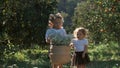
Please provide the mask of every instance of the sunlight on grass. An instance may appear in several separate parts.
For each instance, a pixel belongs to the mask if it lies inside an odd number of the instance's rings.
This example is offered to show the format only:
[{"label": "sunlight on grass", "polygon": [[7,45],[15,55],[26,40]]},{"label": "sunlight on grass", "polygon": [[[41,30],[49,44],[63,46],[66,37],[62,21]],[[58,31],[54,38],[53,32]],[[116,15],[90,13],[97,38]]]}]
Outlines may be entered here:
[{"label": "sunlight on grass", "polygon": [[[87,68],[120,68],[120,50],[118,44],[114,43],[111,43],[107,44],[100,44],[98,45],[90,44],[88,48],[89,48],[89,54],[91,61],[87,66]],[[7,61],[5,65],[3,66],[7,67],[16,65],[17,67],[22,68],[36,68],[34,67],[41,68],[49,68],[51,67],[50,60],[48,56],[48,51],[47,49],[33,48],[35,49],[30,49],[22,50],[17,52],[13,55],[7,55],[6,54],[7,58],[6,57]],[[66,68],[70,68],[70,63],[66,64],[64,64],[63,67]],[[10,56],[11,57],[7,57],[9,56]]]}]

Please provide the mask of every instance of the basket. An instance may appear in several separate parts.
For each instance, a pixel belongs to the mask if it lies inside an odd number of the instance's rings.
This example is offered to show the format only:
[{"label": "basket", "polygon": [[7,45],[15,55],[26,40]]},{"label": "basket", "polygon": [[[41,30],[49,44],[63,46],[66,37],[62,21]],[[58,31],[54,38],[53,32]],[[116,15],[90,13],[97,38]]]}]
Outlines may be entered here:
[{"label": "basket", "polygon": [[70,46],[53,46],[53,49],[52,47],[51,52],[50,57],[51,55],[50,59],[51,57],[51,62],[55,64],[65,64],[69,62],[70,62],[71,58],[70,50]]}]

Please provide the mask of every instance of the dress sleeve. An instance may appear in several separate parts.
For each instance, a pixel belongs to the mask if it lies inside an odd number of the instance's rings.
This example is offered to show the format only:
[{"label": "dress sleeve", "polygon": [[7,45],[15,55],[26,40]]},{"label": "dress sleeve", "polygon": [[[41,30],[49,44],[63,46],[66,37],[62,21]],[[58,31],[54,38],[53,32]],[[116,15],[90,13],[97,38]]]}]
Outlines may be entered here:
[{"label": "dress sleeve", "polygon": [[89,46],[88,45],[88,39],[85,39],[85,45]]}]

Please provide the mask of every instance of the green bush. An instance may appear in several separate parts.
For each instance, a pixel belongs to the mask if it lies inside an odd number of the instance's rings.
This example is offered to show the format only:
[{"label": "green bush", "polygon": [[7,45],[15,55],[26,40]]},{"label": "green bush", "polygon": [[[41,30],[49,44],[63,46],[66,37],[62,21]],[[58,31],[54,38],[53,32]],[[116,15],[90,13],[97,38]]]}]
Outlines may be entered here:
[{"label": "green bush", "polygon": [[120,55],[119,51],[120,53],[119,46],[118,44],[114,42],[109,42],[111,43],[103,44],[103,43],[98,45],[92,44],[89,46],[89,51],[91,60],[98,61],[98,60],[101,61],[107,61],[114,60],[118,61],[118,59],[120,59],[119,55]]}]

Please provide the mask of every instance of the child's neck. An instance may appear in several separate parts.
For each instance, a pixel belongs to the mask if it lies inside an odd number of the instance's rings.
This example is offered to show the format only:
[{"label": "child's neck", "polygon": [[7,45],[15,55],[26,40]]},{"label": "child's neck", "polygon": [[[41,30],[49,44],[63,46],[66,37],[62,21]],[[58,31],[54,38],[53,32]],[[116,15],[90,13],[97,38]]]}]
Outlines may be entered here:
[{"label": "child's neck", "polygon": [[61,29],[63,27],[56,27],[53,29]]},{"label": "child's neck", "polygon": [[83,38],[76,38],[79,40],[85,39]]}]

